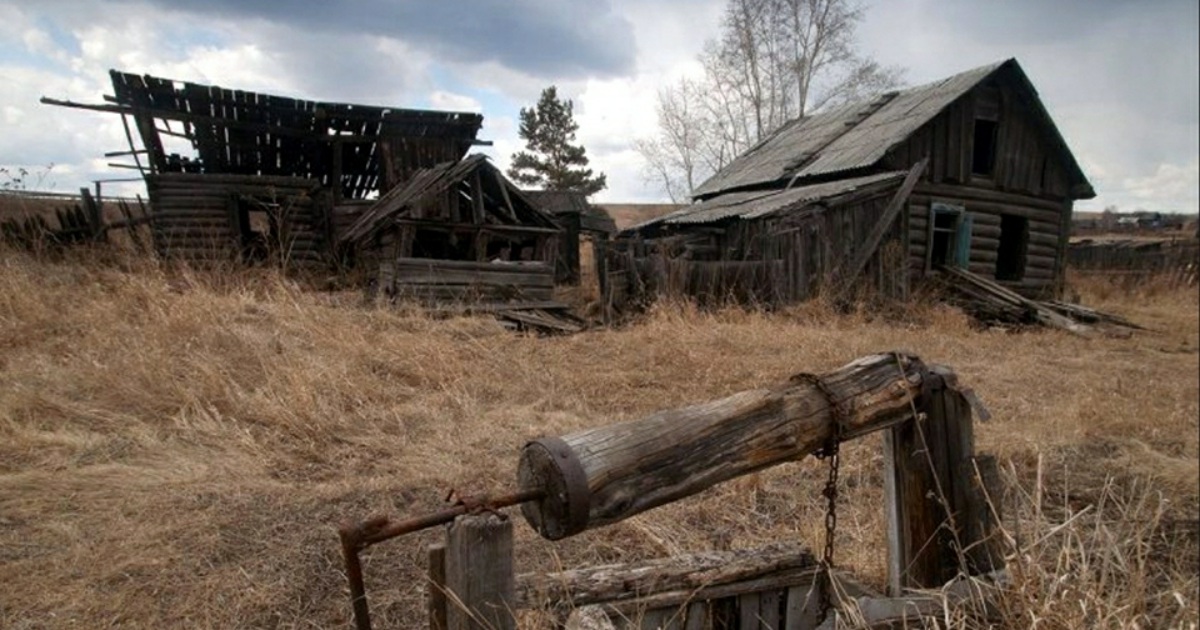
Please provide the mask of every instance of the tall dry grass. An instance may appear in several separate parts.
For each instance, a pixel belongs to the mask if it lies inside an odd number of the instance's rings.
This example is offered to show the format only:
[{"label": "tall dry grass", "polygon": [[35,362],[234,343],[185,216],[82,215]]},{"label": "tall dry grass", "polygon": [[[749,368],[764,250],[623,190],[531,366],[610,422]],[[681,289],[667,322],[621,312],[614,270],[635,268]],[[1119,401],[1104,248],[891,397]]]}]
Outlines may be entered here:
[{"label": "tall dry grass", "polygon": [[[684,305],[658,306],[636,324],[556,339],[514,335],[487,319],[432,320],[419,314],[363,306],[357,293],[313,293],[271,270],[216,274],[174,269],[140,259],[97,262],[85,255],[53,263],[2,251],[0,265],[0,627],[325,627],[347,623],[348,610],[333,526],[341,519],[377,512],[409,514],[438,508],[447,489],[495,493],[512,486],[518,449],[530,437],[568,432],[779,381],[798,371],[823,371],[870,352],[902,348],[957,369],[995,415],[976,430],[981,447],[1005,460],[1015,485],[1007,498],[1012,576],[998,609],[1006,627],[1115,628],[1186,626],[1197,618],[1196,545],[1200,320],[1194,292],[1105,297],[1098,303],[1160,332],[1086,340],[1044,330],[1016,334],[975,330],[961,313],[931,304],[897,318],[864,310],[843,316],[813,304],[774,314],[738,311],[701,312]],[[699,496],[560,543],[541,542],[527,527],[517,527],[518,569],[540,570],[790,539],[820,543],[821,465],[801,461],[725,484]],[[845,446],[837,561],[870,583],[883,579],[881,456],[877,437]],[[421,622],[423,545],[439,534],[428,532],[373,548],[367,559],[368,586],[377,627],[415,627]],[[947,612],[945,627],[972,627]]]}]

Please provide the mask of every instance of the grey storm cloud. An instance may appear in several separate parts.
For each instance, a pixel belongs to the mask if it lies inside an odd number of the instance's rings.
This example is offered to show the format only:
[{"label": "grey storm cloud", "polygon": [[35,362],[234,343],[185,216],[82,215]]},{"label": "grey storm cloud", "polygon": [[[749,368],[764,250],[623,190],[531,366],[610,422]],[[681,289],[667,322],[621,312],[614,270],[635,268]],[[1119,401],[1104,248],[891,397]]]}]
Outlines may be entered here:
[{"label": "grey storm cloud", "polygon": [[[354,34],[392,38],[426,49],[444,59],[467,63],[493,61],[530,75],[568,78],[625,74],[633,69],[635,57],[633,29],[629,20],[614,13],[608,0],[565,2],[550,0],[479,0],[470,2],[446,0],[306,0],[283,2],[272,0],[142,0],[165,10],[204,16],[238,19],[260,19],[302,31]],[[130,4],[138,0],[110,0],[115,3]]]}]

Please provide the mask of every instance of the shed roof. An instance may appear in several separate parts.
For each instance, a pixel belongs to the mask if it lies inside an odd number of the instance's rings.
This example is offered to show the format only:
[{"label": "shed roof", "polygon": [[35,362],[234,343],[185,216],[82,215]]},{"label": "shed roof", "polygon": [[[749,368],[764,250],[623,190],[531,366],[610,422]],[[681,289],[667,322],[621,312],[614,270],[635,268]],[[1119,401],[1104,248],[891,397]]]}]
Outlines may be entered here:
[{"label": "shed roof", "polygon": [[791,121],[747,151],[698,187],[694,193],[697,197],[705,197],[722,192],[791,179],[800,180],[835,176],[876,166],[891,149],[901,143],[959,98],[990,77],[1002,71],[1032,96],[1034,113],[1043,123],[1064,157],[1072,179],[1083,185],[1081,198],[1090,197],[1090,186],[1025,74],[1014,58],[973,69],[926,85],[884,94],[870,101],[850,104]]},{"label": "shed roof", "polygon": [[572,214],[580,214],[580,223],[583,230],[611,234],[617,231],[615,222],[604,210],[588,203],[586,194],[575,191],[534,190],[523,190],[525,196],[543,211],[554,216]]},{"label": "shed roof", "polygon": [[669,214],[644,222],[628,229],[636,231],[656,224],[671,225],[682,225],[711,223],[729,219],[751,220],[833,199],[845,195],[874,187],[885,189],[900,183],[906,173],[901,170],[838,180],[779,190],[730,192],[708,200],[687,206]]},{"label": "shed roof", "polygon": [[[341,237],[342,241],[352,243],[364,242],[396,219],[401,218],[426,203],[446,194],[457,186],[462,195],[472,194],[469,182],[477,171],[481,174],[479,181],[486,187],[490,181],[505,187],[504,195],[512,206],[512,215],[507,210],[489,213],[486,218],[500,225],[526,225],[536,227],[559,228],[550,216],[539,209],[482,154],[473,154],[457,162],[449,162],[415,171],[410,179],[387,192],[368,208]],[[495,207],[504,201],[488,197],[485,201],[485,208]]]}]

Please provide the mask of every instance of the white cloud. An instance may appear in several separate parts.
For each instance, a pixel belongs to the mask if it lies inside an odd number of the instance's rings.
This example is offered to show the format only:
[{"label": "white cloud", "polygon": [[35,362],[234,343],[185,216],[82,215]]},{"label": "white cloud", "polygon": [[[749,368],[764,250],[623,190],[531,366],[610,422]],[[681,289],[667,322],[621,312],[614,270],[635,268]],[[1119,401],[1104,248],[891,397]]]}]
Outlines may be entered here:
[{"label": "white cloud", "polygon": [[[0,66],[0,78],[6,86],[0,97],[0,165],[57,166],[50,175],[68,190],[96,177],[130,175],[103,167],[102,152],[124,147],[119,118],[38,105],[41,94],[94,103],[109,90],[107,70],[113,68],[299,97],[402,106],[427,103],[436,108],[482,111],[486,119],[480,137],[496,144],[484,150],[503,168],[521,144],[516,132],[517,109],[534,103],[543,87],[556,82],[562,94],[575,100],[579,134],[595,169],[608,173],[610,188],[596,196],[600,201],[662,200],[661,192],[643,181],[641,159],[632,148],[635,139],[653,133],[656,91],[683,75],[696,72],[695,56],[716,32],[725,1],[612,0],[614,14],[631,23],[633,38],[619,43],[635,53],[634,68],[623,75],[595,78],[533,74],[535,70],[517,70],[493,57],[468,63],[400,37],[356,34],[353,30],[282,25],[251,17],[214,19],[211,11],[186,14],[137,2],[69,5],[65,3],[6,3],[0,0],[0,52],[13,51]],[[875,1],[861,30],[864,47],[883,63],[908,67],[911,82],[931,81],[975,65],[1014,56],[1022,62],[1100,196],[1079,206],[1110,204],[1197,211],[1196,156],[1200,153],[1196,34],[1195,8],[1181,3],[1087,6],[1076,3],[1039,7],[1029,0],[1000,8],[977,1],[964,8],[927,0]],[[1056,28],[1024,28],[1069,18],[1082,26],[1059,33]],[[75,39],[77,47],[59,41],[59,29]],[[535,42],[524,41],[520,49],[540,53]]]},{"label": "white cloud", "polygon": [[1130,209],[1139,208],[1149,210],[1195,213],[1200,206],[1200,159],[1194,157],[1190,162],[1183,164],[1161,163],[1150,176],[1124,179],[1122,185],[1127,202],[1123,207]]},{"label": "white cloud", "polygon": [[476,98],[469,96],[443,90],[436,90],[431,93],[429,98],[430,104],[434,109],[438,109],[451,111],[480,112],[484,111],[482,105]]}]

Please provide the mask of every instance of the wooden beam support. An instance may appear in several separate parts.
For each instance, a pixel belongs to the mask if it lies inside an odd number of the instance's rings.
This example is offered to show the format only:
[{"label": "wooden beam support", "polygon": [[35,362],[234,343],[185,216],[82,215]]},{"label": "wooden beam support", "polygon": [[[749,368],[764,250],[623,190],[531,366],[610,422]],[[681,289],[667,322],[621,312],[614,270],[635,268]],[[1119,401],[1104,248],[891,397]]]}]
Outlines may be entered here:
[{"label": "wooden beam support", "polygon": [[911,419],[914,401],[922,390],[925,368],[918,358],[899,353],[867,356],[823,376],[799,375],[775,387],[742,392],[716,401],[653,414],[641,420],[593,428],[559,438],[545,438],[525,445],[517,471],[522,489],[544,489],[548,495],[542,501],[524,504],[521,510],[533,528],[549,539],[563,538],[593,527],[614,523],[647,510],[694,494],[723,481],[805,456],[819,449],[839,427],[844,440]]}]

